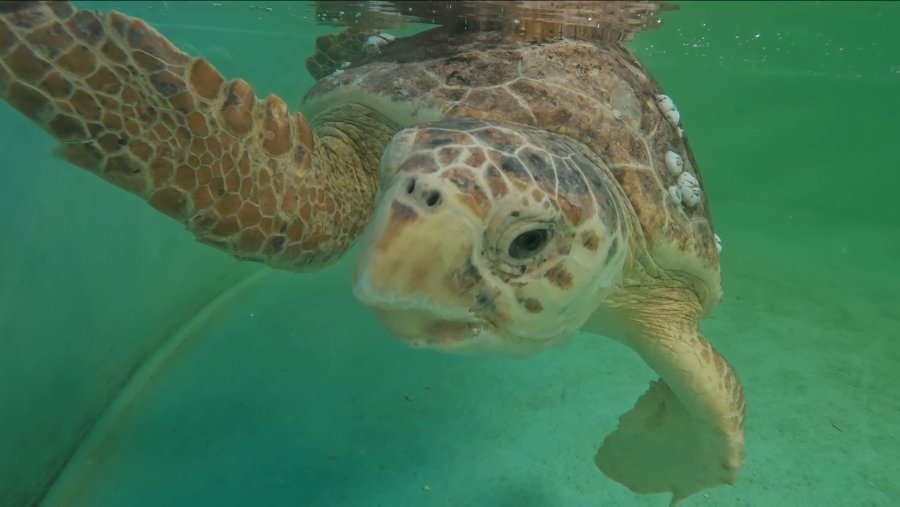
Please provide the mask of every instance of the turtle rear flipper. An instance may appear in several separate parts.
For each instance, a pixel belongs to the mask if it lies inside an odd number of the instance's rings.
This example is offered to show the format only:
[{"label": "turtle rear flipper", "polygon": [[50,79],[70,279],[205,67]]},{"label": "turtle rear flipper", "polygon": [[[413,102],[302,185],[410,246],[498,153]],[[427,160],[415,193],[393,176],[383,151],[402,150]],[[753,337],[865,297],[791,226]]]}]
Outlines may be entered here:
[{"label": "turtle rear flipper", "polygon": [[[0,97],[60,142],[56,155],[146,200],[151,206],[184,224],[199,240],[242,260],[251,260],[294,271],[312,271],[331,263],[347,251],[371,212],[381,151],[394,131],[378,119],[363,133],[354,131],[354,118],[378,114],[360,106],[347,106],[320,121],[332,133],[320,140],[300,113],[290,115],[284,101],[273,95],[259,101],[250,86],[240,78],[227,82],[206,60],[183,53],[145,22],[112,11],[104,14],[76,9],[67,2],[27,2],[0,15]],[[366,148],[354,145],[354,139],[364,139]]]}]

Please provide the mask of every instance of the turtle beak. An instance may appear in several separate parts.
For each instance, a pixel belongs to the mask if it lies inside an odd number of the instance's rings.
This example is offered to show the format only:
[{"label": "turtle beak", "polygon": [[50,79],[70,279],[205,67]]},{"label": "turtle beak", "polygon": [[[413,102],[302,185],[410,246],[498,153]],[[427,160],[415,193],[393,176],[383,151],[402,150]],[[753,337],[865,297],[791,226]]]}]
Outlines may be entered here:
[{"label": "turtle beak", "polygon": [[474,303],[473,291],[460,290],[458,275],[460,267],[469,265],[475,229],[455,212],[441,180],[429,175],[410,175],[398,174],[381,196],[363,236],[353,279],[354,293],[358,300],[371,308],[387,330],[396,336],[415,345],[463,340],[477,334],[478,326],[469,310]]}]

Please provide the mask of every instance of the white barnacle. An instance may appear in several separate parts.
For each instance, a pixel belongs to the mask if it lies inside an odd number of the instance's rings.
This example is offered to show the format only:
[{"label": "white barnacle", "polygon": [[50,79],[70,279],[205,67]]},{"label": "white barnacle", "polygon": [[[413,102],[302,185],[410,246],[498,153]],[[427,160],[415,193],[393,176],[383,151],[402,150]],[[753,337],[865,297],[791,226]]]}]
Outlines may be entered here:
[{"label": "white barnacle", "polygon": [[717,250],[719,253],[723,250],[722,249],[721,239],[718,234],[714,234]]},{"label": "white barnacle", "polygon": [[656,95],[657,104],[660,109],[664,113],[668,111],[674,110],[676,109],[674,103],[671,98],[667,95]]},{"label": "white barnacle", "polygon": [[675,202],[675,204],[682,204],[682,193],[680,189],[677,185],[673,185],[669,187],[669,193]]},{"label": "white barnacle", "polygon": [[678,180],[678,185],[682,194],[682,202],[687,206],[692,207],[699,203],[700,199],[701,191],[698,180],[694,176],[687,172],[682,172]]},{"label": "white barnacle", "polygon": [[351,63],[352,62],[346,61],[341,64],[340,69],[345,69],[349,67],[350,67]]},{"label": "white barnacle", "polygon": [[680,120],[680,115],[671,98],[667,95],[656,95],[657,105],[669,121],[675,126],[677,126]]},{"label": "white barnacle", "polygon": [[375,35],[370,36],[367,40],[364,47],[365,53],[369,56],[377,54],[381,51],[381,48],[394,41],[397,38],[392,35],[385,32],[382,32]]},{"label": "white barnacle", "polygon": [[679,176],[683,171],[683,166],[684,162],[681,156],[676,153],[672,151],[668,151],[665,156],[665,163],[668,169],[673,176]]}]

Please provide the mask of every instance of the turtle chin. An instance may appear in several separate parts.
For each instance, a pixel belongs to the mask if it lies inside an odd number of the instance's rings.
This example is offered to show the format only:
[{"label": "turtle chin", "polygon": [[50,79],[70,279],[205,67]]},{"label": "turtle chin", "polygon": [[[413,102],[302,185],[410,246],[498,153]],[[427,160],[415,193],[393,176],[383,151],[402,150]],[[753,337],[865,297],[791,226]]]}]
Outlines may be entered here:
[{"label": "turtle chin", "polygon": [[427,310],[384,308],[371,307],[372,311],[383,328],[391,334],[413,348],[431,349],[449,353],[472,355],[490,355],[526,359],[548,348],[545,343],[518,339],[502,329],[488,322],[447,318]]}]

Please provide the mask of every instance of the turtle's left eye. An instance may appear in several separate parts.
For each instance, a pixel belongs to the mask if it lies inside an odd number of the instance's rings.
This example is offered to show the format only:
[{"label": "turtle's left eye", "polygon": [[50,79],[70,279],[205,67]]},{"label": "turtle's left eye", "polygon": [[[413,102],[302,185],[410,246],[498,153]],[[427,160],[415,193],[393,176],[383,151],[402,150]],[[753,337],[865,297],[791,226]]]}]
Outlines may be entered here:
[{"label": "turtle's left eye", "polygon": [[548,229],[537,229],[525,232],[516,237],[510,245],[508,252],[510,256],[515,259],[523,259],[532,256],[543,248],[549,240],[550,234]]}]

